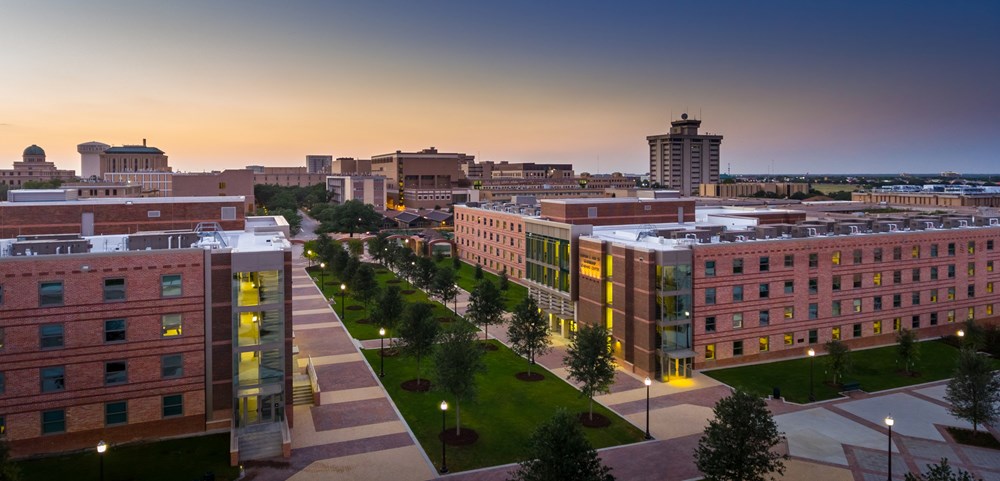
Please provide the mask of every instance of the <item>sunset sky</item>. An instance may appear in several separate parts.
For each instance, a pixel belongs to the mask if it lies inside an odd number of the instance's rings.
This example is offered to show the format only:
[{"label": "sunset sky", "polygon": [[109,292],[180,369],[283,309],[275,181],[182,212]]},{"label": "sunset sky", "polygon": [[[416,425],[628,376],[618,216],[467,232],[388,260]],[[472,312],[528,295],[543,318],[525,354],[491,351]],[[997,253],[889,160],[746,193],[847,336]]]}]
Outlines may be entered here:
[{"label": "sunset sky", "polygon": [[66,2],[0,0],[0,168],[9,168],[28,144],[39,144],[60,167],[80,170],[77,143],[94,140],[116,145],[147,142],[166,151],[175,170],[194,171],[263,165],[303,165],[306,154],[362,157],[435,146],[441,151],[470,153],[480,160],[575,163],[577,171],[642,173],[648,171],[647,135],[663,133],[683,111],[704,120],[703,130],[724,135],[721,170],[742,173],[787,172],[1000,172],[1000,1],[900,2],[706,1],[689,2],[409,1],[308,2],[250,1],[190,1]]}]

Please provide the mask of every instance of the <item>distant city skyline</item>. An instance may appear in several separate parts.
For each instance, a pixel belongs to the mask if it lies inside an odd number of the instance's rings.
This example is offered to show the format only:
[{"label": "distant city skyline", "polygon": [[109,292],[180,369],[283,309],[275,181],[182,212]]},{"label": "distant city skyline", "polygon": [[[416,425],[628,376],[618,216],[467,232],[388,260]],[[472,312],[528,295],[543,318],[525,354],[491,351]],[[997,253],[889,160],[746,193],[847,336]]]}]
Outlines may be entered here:
[{"label": "distant city skyline", "polygon": [[239,2],[1,2],[0,41],[9,47],[0,52],[0,168],[20,159],[23,148],[37,143],[60,168],[81,169],[76,144],[94,140],[115,145],[148,143],[165,151],[174,170],[195,171],[243,167],[252,164],[304,166],[306,154],[360,157],[428,148],[475,155],[477,160],[573,163],[576,171],[645,173],[650,161],[646,136],[667,133],[670,121],[685,113],[704,121],[702,131],[725,135],[720,172],[738,174],[767,173],[990,173],[1000,170],[1000,91],[993,85],[1000,71],[1000,7],[996,2],[841,2],[822,4],[791,1],[609,4],[604,2],[298,2],[290,4]]}]

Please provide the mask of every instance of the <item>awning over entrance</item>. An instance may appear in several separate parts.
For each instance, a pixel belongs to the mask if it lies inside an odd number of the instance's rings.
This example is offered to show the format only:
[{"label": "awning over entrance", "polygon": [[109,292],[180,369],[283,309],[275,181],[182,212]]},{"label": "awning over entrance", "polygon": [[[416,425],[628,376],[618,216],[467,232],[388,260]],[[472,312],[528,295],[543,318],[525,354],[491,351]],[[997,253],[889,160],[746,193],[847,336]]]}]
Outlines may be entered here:
[{"label": "awning over entrance", "polygon": [[664,352],[664,355],[669,359],[679,359],[692,358],[696,356],[696,352],[690,349],[683,349],[679,350],[676,350]]}]

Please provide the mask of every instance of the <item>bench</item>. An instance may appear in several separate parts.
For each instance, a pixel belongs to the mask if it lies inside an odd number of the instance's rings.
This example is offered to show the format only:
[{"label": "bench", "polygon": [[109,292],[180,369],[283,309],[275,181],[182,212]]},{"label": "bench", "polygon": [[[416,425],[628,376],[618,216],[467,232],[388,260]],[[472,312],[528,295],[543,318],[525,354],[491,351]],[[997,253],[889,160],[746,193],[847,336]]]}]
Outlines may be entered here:
[{"label": "bench", "polygon": [[846,382],[842,384],[842,390],[845,392],[853,391],[857,391],[861,389],[861,383],[856,381],[852,381],[850,382]]}]

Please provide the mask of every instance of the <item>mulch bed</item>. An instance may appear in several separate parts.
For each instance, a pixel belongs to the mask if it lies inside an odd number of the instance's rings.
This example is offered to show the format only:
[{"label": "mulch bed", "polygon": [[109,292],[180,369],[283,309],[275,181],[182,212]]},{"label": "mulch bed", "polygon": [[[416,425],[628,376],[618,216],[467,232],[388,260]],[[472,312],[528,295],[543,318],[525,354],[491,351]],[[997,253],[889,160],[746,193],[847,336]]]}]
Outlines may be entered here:
[{"label": "mulch bed", "polygon": [[415,290],[411,289],[405,289],[407,290],[402,290],[401,293],[403,295],[410,295],[416,292]]},{"label": "mulch bed", "polygon": [[484,341],[482,341],[481,343],[480,341],[480,346],[483,350],[488,351],[496,351],[499,349],[495,344]]},{"label": "mulch bed", "polygon": [[364,318],[353,321],[359,324],[367,324],[371,323],[371,319],[369,318]]},{"label": "mulch bed", "polygon": [[903,377],[907,377],[916,378],[921,377],[921,373],[912,370],[908,373],[903,370],[896,370],[896,375]]},{"label": "mulch bed", "polygon": [[997,450],[1000,450],[1000,442],[990,433],[984,429],[974,433],[972,430],[953,427],[946,427],[947,431],[956,442],[966,445],[974,446]]},{"label": "mulch bed", "polygon": [[365,309],[361,306],[357,305],[351,305],[346,307],[347,310],[356,311]]},{"label": "mulch bed", "polygon": [[384,282],[386,282],[386,284],[400,284],[402,281],[398,279],[390,279]]},{"label": "mulch bed", "polygon": [[519,380],[527,382],[535,382],[544,380],[546,378],[541,373],[535,372],[529,373],[525,371],[523,372],[519,372],[514,375]]},{"label": "mulch bed", "polygon": [[460,435],[456,435],[456,428],[449,428],[439,434],[438,438],[446,444],[454,446],[463,446],[473,444],[478,440],[479,436],[475,430],[462,427]]},{"label": "mulch bed", "polygon": [[412,392],[426,392],[430,390],[431,384],[430,380],[424,379],[420,379],[419,382],[415,379],[411,379],[403,382],[401,386],[404,390]]},{"label": "mulch bed", "polygon": [[449,323],[453,321],[453,318],[449,317],[443,317],[438,317],[436,318],[438,322],[445,323]]},{"label": "mulch bed", "polygon": [[387,358],[394,357],[398,355],[399,355],[399,350],[396,348],[388,347],[383,350],[383,354],[382,355]]},{"label": "mulch bed", "polygon": [[611,425],[611,420],[608,418],[598,413],[593,413],[593,417],[588,413],[578,413],[577,418],[584,427],[593,428],[603,428]]}]

